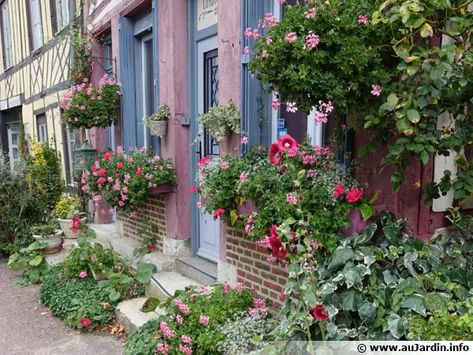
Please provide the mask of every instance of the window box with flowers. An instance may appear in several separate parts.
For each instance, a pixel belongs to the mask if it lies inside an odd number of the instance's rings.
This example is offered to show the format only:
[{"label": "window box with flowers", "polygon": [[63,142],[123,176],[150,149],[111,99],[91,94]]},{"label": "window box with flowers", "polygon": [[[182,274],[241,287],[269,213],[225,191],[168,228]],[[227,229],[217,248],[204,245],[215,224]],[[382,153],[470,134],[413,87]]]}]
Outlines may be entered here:
[{"label": "window box with flowers", "polygon": [[130,212],[144,203],[148,200],[151,194],[171,192],[171,188],[176,182],[176,172],[173,163],[170,159],[162,159],[159,155],[154,155],[144,148],[132,150],[126,153],[120,146],[116,153],[112,152],[107,152],[88,169],[83,172],[81,182],[83,191],[93,196],[92,199],[95,203],[103,202],[118,209],[126,212]]},{"label": "window box with flowers", "polygon": [[84,78],[82,83],[72,86],[65,92],[63,97],[60,101],[60,106],[63,110],[62,120],[71,128],[76,129],[80,128],[85,129],[96,127],[104,128],[114,123],[116,118],[120,100],[120,87],[118,83],[105,75],[96,86],[89,82],[88,78]]},{"label": "window box with flowers", "polygon": [[164,104],[159,107],[159,109],[151,115],[143,119],[144,124],[150,129],[151,134],[155,136],[162,137],[166,136],[167,132],[167,125],[168,121],[171,117],[171,112],[170,107],[166,104]]}]

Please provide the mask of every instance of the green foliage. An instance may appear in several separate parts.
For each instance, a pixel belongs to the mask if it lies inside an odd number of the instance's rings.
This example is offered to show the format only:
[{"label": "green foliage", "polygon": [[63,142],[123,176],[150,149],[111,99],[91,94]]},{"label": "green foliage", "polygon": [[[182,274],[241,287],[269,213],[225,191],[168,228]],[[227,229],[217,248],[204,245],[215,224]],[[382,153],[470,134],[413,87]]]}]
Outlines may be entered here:
[{"label": "green foliage", "polygon": [[80,128],[89,129],[93,127],[99,127],[104,128],[110,126],[116,119],[120,101],[120,86],[116,81],[109,78],[108,74],[105,74],[97,85],[93,85],[87,78],[84,78],[82,83],[76,85],[66,90],[60,102],[60,106],[63,110],[62,119],[68,126],[75,129]]},{"label": "green foliage", "polygon": [[36,284],[41,282],[49,267],[41,251],[48,245],[46,243],[37,241],[27,247],[20,249],[19,252],[11,254],[8,261],[8,267],[13,270],[23,270],[22,276],[14,281],[14,286],[25,286],[29,284]]},{"label": "green foliage", "polygon": [[239,134],[241,133],[240,126],[240,115],[234,103],[231,101],[226,105],[222,105],[209,108],[208,112],[200,116],[200,121],[208,133],[217,140],[220,141],[231,133]]},{"label": "green foliage", "polygon": [[[182,344],[182,336],[188,336],[193,340],[187,346],[192,348],[193,354],[215,354],[219,352],[218,344],[225,339],[222,330],[222,325],[234,316],[247,310],[252,304],[252,300],[248,288],[240,291],[230,290],[222,285],[217,285],[213,287],[197,289],[193,288],[186,291],[178,291],[161,306],[166,308],[166,315],[147,323],[130,336],[125,348],[126,354],[154,354],[158,343],[170,345],[170,353],[177,353],[179,345]],[[163,334],[166,327],[175,335],[168,340]],[[200,316],[208,316],[208,324],[202,324]],[[177,322],[177,317],[182,317],[182,324]]]},{"label": "green foliage", "polygon": [[91,320],[91,325],[87,328],[91,329],[104,324],[113,318],[113,311],[120,297],[114,289],[104,284],[100,285],[91,278],[81,279],[77,279],[68,281],[64,276],[62,265],[51,269],[46,276],[40,290],[40,299],[41,303],[49,307],[53,315],[65,321],[66,325],[75,328],[79,328],[83,327],[80,321],[82,317]]},{"label": "green foliage", "polygon": [[101,159],[87,170],[83,171],[83,190],[91,194],[94,200],[101,200],[110,205],[129,212],[146,202],[149,198],[150,190],[158,185],[169,183],[176,184],[176,172],[171,159],[161,159],[158,155],[153,156],[151,151],[147,151],[144,149],[137,150],[126,152],[120,151],[116,153],[106,152]]},{"label": "green foliage", "polygon": [[10,254],[18,251],[27,246],[33,242],[31,235],[30,226],[39,221],[39,209],[37,203],[29,186],[26,176],[26,171],[22,168],[13,175],[8,169],[0,165],[0,253]]},{"label": "green foliage", "polygon": [[40,207],[40,213],[43,213],[43,219],[47,220],[50,216],[61,196],[63,184],[61,176],[61,171],[60,158],[57,152],[46,143],[40,143],[38,142],[33,144],[32,151],[32,155],[28,157],[27,164],[29,184],[34,197],[37,201]]},{"label": "green foliage", "polygon": [[169,105],[165,104],[163,104],[159,106],[158,110],[149,116],[144,118],[143,121],[145,125],[149,127],[150,126],[159,121],[165,121],[171,118],[171,111]]},{"label": "green foliage", "polygon": [[63,194],[56,205],[54,213],[56,217],[64,219],[70,219],[76,215],[80,215],[84,211],[83,202],[78,196],[73,195],[69,195]]},{"label": "green foliage", "polygon": [[[337,249],[331,256],[320,252],[316,260],[307,259],[308,266],[289,265],[289,280],[285,287],[288,298],[285,307],[286,319],[280,324],[279,332],[293,337],[308,336],[304,329],[311,328],[311,337],[318,339],[344,340],[355,339],[388,340],[412,338],[424,340],[435,339],[453,340],[460,334],[467,334],[470,309],[465,307],[465,303],[472,303],[469,291],[473,286],[473,277],[467,273],[458,272],[473,267],[473,248],[471,239],[466,240],[459,235],[448,237],[438,237],[427,244],[413,238],[407,233],[405,221],[395,219],[393,215],[382,212],[380,216],[380,225],[369,225],[362,233],[339,241]],[[323,304],[329,315],[329,321],[320,328],[307,323],[307,308],[304,303],[313,306],[319,303]],[[449,319],[453,320],[448,330],[439,326],[434,329],[439,338],[429,337],[425,333],[431,331],[431,325],[446,323]],[[308,294],[317,290],[315,298],[311,300]],[[420,329],[419,324],[427,325]]]},{"label": "green foliage", "polygon": [[75,28],[72,32],[71,39],[71,44],[74,49],[74,65],[71,69],[70,76],[70,81],[76,83],[82,83],[85,78],[90,78],[91,74],[92,63],[90,55],[90,37],[82,33],[80,29]]},{"label": "green foliage", "polygon": [[247,354],[266,346],[275,339],[271,334],[276,326],[276,321],[270,318],[259,316],[251,317],[245,311],[231,318],[222,328],[222,332],[224,336],[224,340],[218,345],[219,351],[226,354]]},{"label": "green foliage", "polygon": [[43,237],[54,235],[56,230],[56,226],[53,224],[42,224],[40,225],[35,225],[31,227],[31,230],[33,234],[42,236]]},{"label": "green foliage", "polygon": [[[270,90],[277,92],[284,101],[295,102],[300,109],[309,112],[322,101],[332,101],[340,112],[359,113],[367,110],[373,104],[374,100],[370,93],[374,84],[385,86],[393,78],[392,49],[383,45],[390,40],[390,27],[378,28],[369,23],[363,25],[358,22],[359,15],[371,15],[381,1],[361,0],[342,1],[310,2],[306,5],[285,6],[283,20],[273,26],[269,23],[265,25],[267,32],[258,39],[250,67],[258,79],[268,86]],[[311,33],[320,37],[320,43],[311,49],[305,41]],[[293,33],[298,37],[293,44],[285,40],[288,33]],[[306,12],[315,7],[317,14],[313,17],[307,16]]]}]

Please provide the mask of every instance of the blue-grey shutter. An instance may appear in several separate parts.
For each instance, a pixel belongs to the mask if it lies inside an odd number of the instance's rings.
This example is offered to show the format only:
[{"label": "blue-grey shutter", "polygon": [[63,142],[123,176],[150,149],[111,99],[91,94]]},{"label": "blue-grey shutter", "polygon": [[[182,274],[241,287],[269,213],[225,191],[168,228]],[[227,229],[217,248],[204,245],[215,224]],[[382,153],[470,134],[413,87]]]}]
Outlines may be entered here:
[{"label": "blue-grey shutter", "polygon": [[[249,139],[249,146],[261,144],[259,145],[269,146],[271,139],[271,93],[267,92],[259,81],[252,77],[249,71],[248,65],[251,59],[251,55],[242,55],[242,127]],[[257,27],[259,22],[267,12],[273,12],[273,0],[242,0],[242,25],[242,42],[244,47],[248,41],[243,37],[243,31],[248,27],[253,29]]]},{"label": "blue-grey shutter", "polygon": [[120,77],[122,97],[121,98],[121,115],[122,137],[122,143],[125,148],[133,147],[137,145],[136,103],[135,92],[135,39],[133,33],[134,28],[133,23],[129,18],[121,17],[119,24],[119,44],[120,66]]},{"label": "blue-grey shutter", "polygon": [[[152,15],[153,37],[153,65],[154,87],[154,108],[156,111],[159,106],[160,102],[159,91],[159,54],[158,37],[159,39],[158,30],[158,17],[157,0],[152,0]],[[157,154],[161,154],[161,145],[160,138],[152,136],[152,145],[156,150]]]}]

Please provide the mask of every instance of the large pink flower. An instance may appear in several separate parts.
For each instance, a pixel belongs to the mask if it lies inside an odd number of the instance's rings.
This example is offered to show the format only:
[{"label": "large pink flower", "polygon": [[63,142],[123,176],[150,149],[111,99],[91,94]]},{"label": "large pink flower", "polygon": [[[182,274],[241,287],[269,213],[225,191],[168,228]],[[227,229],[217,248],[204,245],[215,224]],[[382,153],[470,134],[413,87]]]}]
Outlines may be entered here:
[{"label": "large pink flower", "polygon": [[310,309],[310,313],[312,317],[316,320],[323,321],[327,321],[329,318],[328,314],[326,310],[322,304],[320,304]]},{"label": "large pink flower", "polygon": [[357,188],[352,188],[347,194],[346,196],[346,200],[351,203],[354,203],[360,200],[361,199],[363,194],[362,191]]},{"label": "large pink flower", "polygon": [[270,148],[269,155],[270,163],[275,166],[279,166],[281,163],[281,154],[277,143],[273,143]]},{"label": "large pink flower", "polygon": [[71,228],[70,228],[73,233],[75,233],[80,229],[81,225],[80,217],[78,216],[73,216],[72,219],[72,223]]},{"label": "large pink flower", "polygon": [[344,185],[342,183],[338,183],[336,186],[334,193],[333,191],[333,195],[335,198],[339,198],[338,197],[346,192]]},{"label": "large pink flower", "polygon": [[293,156],[297,154],[298,150],[298,144],[296,140],[291,136],[288,134],[278,138],[278,143],[277,141],[279,152],[284,152],[291,156]]},{"label": "large pink flower", "polygon": [[272,225],[270,228],[271,237],[269,237],[269,242],[271,246],[272,252],[274,256],[282,260],[286,258],[287,252],[284,246],[283,245],[281,240],[277,234],[275,225]]}]

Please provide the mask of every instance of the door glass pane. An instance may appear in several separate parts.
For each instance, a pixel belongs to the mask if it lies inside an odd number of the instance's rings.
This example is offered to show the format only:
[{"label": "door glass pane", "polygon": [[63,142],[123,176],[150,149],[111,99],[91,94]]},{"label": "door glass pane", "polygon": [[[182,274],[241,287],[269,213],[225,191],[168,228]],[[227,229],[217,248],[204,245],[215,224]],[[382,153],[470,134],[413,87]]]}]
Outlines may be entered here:
[{"label": "door glass pane", "polygon": [[[219,91],[218,62],[218,50],[214,50],[204,54],[204,112],[208,112],[209,108],[219,105],[218,95]],[[204,156],[219,156],[219,142],[207,132],[204,129],[203,145],[204,143]]]},{"label": "door glass pane", "polygon": [[18,135],[14,133],[12,133],[12,145],[18,145]]},{"label": "door glass pane", "polygon": [[13,158],[14,160],[18,160],[19,159],[18,148],[12,148],[12,152]]}]

